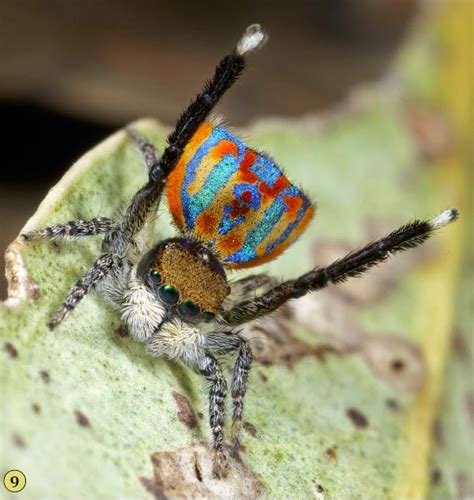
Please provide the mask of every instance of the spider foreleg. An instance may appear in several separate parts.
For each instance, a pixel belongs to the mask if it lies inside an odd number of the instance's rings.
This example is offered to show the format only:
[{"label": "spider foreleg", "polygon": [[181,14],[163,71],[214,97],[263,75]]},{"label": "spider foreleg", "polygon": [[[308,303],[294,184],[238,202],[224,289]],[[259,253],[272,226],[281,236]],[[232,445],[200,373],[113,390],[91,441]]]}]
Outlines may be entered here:
[{"label": "spider foreleg", "polygon": [[104,278],[110,271],[114,265],[118,265],[113,254],[107,253],[100,256],[96,261],[91,269],[89,269],[70,291],[68,295],[63,303],[61,308],[55,313],[48,324],[48,326],[52,329],[56,328],[69,314],[78,304],[88,292]]},{"label": "spider foreleg", "polygon": [[213,472],[216,477],[224,477],[227,473],[227,461],[223,450],[224,440],[224,425],[225,399],[227,392],[227,385],[221,369],[216,359],[211,354],[204,354],[199,366],[200,371],[210,383],[209,402],[209,416],[211,429],[213,436],[213,450],[214,454],[213,461]]},{"label": "spider foreleg", "polygon": [[61,239],[65,240],[69,238],[90,236],[94,236],[106,233],[117,228],[117,223],[109,218],[103,217],[99,217],[88,220],[72,220],[65,223],[57,224],[21,234],[21,238],[26,242],[35,241],[42,239],[50,239],[52,240]]},{"label": "spider foreleg", "polygon": [[323,268],[318,267],[296,279],[286,281],[254,299],[244,301],[222,314],[222,322],[231,325],[243,324],[268,314],[275,310],[289,300],[301,297],[310,292],[319,290],[331,284],[337,284],[345,281],[349,278],[359,276],[371,268],[383,262],[396,253],[413,248],[421,244],[431,236],[435,230],[457,219],[459,212],[455,209],[448,209],[430,221],[414,221],[403,226],[358,250],[351,252],[342,258]]},{"label": "spider foreleg", "polygon": [[244,398],[246,391],[248,377],[252,362],[252,353],[250,345],[244,338],[237,334],[232,332],[213,332],[205,336],[205,348],[213,354],[220,355],[238,351],[233,371],[231,386],[231,394],[233,401],[233,418],[231,430],[231,439],[234,451],[238,451],[239,443],[239,435],[241,426],[244,404]]},{"label": "spider foreleg", "polygon": [[231,394],[233,401],[233,418],[231,430],[231,438],[233,447],[235,451],[238,451],[239,445],[239,437],[244,406],[244,397],[246,392],[248,376],[250,371],[253,357],[249,343],[241,337],[237,337],[240,339],[240,346],[233,372],[231,387]]}]

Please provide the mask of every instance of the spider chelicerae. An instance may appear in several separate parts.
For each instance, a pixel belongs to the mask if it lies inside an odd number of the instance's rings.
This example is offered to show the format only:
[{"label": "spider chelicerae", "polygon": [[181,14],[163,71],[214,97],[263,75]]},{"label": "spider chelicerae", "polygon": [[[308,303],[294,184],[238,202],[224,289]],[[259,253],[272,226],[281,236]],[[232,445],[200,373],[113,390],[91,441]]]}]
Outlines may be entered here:
[{"label": "spider chelicerae", "polygon": [[[313,204],[301,190],[293,185],[269,157],[249,148],[226,129],[206,120],[220,98],[243,72],[246,54],[263,45],[266,36],[259,25],[250,25],[233,51],[219,62],[213,76],[180,117],[161,156],[149,142],[132,129],[128,133],[137,146],[148,170],[148,181],[133,197],[126,211],[117,219],[101,217],[88,220],[75,220],[22,234],[22,238],[27,241],[103,235],[102,253],[93,266],[74,286],[49,324],[50,328],[56,328],[91,290],[99,292],[120,311],[122,320],[132,337],[145,345],[150,354],[182,361],[200,373],[209,381],[209,417],[213,441],[214,475],[226,475],[226,458],[224,452],[224,412],[227,384],[218,360],[219,356],[231,353],[237,354],[230,387],[233,406],[231,437],[234,449],[238,449],[245,393],[252,360],[252,351],[248,342],[238,331],[239,326],[268,315],[291,300],[359,275],[397,253],[420,245],[437,229],[455,220],[458,215],[457,209],[448,209],[430,221],[414,221],[324,267],[317,267],[297,278],[280,283],[265,274],[252,275],[233,282],[228,282],[226,270],[253,267],[277,257],[304,231],[313,214]],[[151,248],[145,248],[139,235],[147,224],[152,224],[164,190],[179,236],[159,242]]]}]

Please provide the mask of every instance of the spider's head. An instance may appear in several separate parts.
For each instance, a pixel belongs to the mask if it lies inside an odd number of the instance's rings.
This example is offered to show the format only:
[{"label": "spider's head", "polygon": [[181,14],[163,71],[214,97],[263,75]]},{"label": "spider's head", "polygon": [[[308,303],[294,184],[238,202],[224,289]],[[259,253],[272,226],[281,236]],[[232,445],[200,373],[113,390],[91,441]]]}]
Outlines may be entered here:
[{"label": "spider's head", "polygon": [[213,253],[197,241],[184,238],[173,238],[161,242],[145,255],[139,265],[138,272],[146,284],[160,301],[164,304],[171,314],[176,314],[185,320],[195,322],[212,320],[219,309],[230,290],[223,267]]}]

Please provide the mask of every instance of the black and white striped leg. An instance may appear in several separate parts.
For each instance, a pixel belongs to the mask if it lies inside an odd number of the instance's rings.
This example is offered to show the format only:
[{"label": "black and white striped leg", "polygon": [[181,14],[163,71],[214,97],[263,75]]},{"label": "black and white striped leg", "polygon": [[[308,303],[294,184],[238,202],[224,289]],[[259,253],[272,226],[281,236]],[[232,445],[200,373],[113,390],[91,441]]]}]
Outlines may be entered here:
[{"label": "black and white striped leg", "polygon": [[239,443],[239,438],[244,406],[244,399],[246,391],[248,377],[251,367],[253,357],[250,345],[244,338],[237,334],[232,332],[213,332],[206,335],[205,344],[206,350],[217,356],[233,352],[238,352],[233,371],[231,386],[231,394],[233,401],[233,418],[231,432],[231,440],[233,445],[234,451],[238,451]]},{"label": "black and white striped leg", "polygon": [[225,399],[227,392],[227,385],[221,369],[216,359],[212,355],[205,353],[199,364],[199,370],[206,378],[210,382],[209,403],[209,413],[210,425],[213,436],[213,472],[216,477],[224,477],[227,472],[227,461],[223,450],[224,442],[224,425]]},{"label": "black and white striped leg", "polygon": [[233,401],[233,418],[231,432],[231,438],[233,447],[235,451],[238,451],[239,445],[239,437],[244,406],[244,397],[246,392],[248,376],[250,371],[253,357],[249,343],[239,336],[240,346],[233,372],[231,387],[231,393]]},{"label": "black and white striped leg", "polygon": [[457,219],[459,212],[455,209],[448,209],[430,221],[415,221],[407,224],[397,229],[386,236],[367,245],[361,249],[350,253],[326,267],[322,268],[316,268],[298,278],[284,282],[258,297],[241,302],[222,314],[222,322],[228,325],[237,325],[245,323],[266,315],[277,309],[289,300],[301,297],[310,292],[319,290],[330,284],[335,284],[343,282],[349,278],[359,276],[369,269],[383,262],[391,256],[399,252],[413,248],[421,244],[431,236],[435,230]]},{"label": "black and white striped leg", "polygon": [[77,237],[94,236],[106,233],[117,228],[117,223],[109,218],[103,217],[99,217],[88,220],[72,220],[65,223],[57,224],[36,230],[21,234],[21,238],[26,242],[35,241],[42,239],[65,239]]},{"label": "black and white striped leg", "polygon": [[106,276],[114,266],[120,264],[115,262],[114,254],[106,253],[97,259],[93,267],[87,271],[71,290],[63,303],[61,308],[54,314],[48,325],[52,329],[56,328],[69,314],[78,304],[88,292]]}]

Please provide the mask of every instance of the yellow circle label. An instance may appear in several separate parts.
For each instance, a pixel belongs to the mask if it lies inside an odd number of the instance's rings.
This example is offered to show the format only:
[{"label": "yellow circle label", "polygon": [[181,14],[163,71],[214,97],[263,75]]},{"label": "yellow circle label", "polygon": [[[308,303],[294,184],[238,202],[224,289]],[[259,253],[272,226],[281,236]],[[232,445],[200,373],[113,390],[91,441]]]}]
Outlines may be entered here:
[{"label": "yellow circle label", "polygon": [[19,492],[23,490],[26,484],[26,477],[22,471],[16,470],[9,470],[5,475],[3,481],[5,488],[10,492],[14,493]]}]

